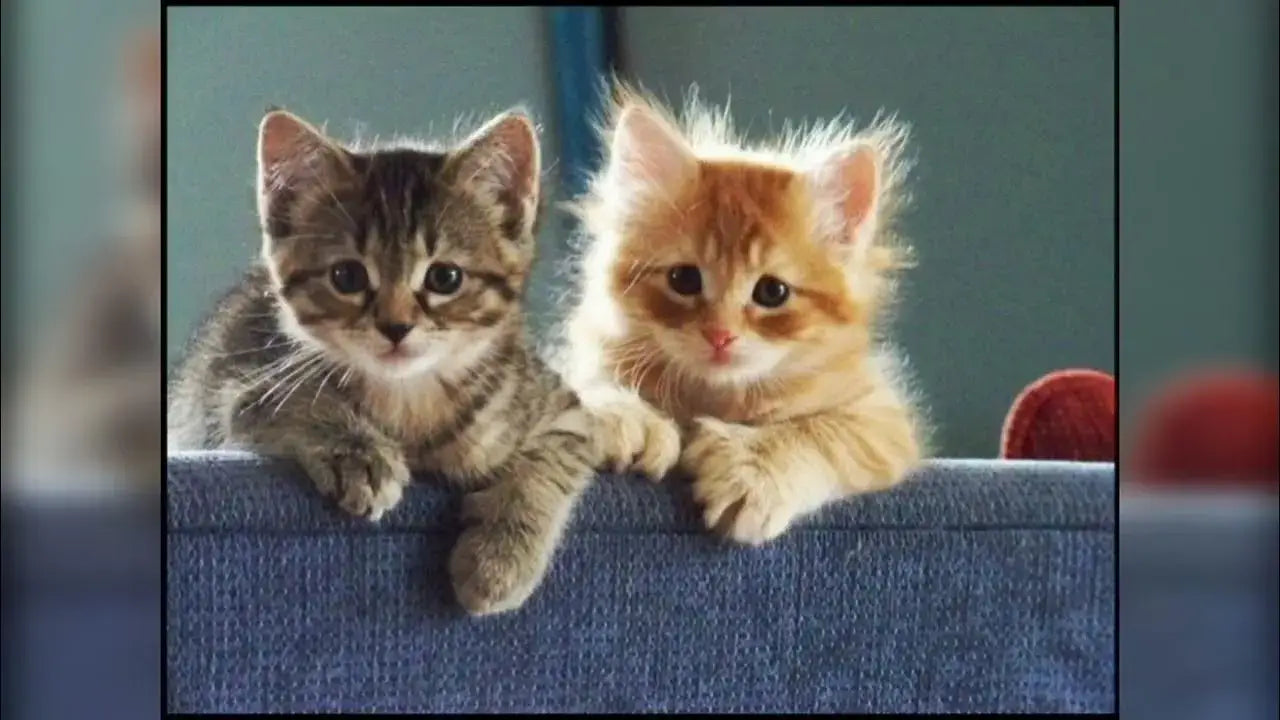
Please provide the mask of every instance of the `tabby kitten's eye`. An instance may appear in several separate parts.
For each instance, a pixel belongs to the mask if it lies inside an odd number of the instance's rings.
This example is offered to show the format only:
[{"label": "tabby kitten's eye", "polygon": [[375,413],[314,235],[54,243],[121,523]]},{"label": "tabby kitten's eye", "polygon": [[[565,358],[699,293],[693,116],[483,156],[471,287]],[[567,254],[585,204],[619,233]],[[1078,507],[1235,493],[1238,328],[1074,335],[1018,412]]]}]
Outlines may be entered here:
[{"label": "tabby kitten's eye", "polygon": [[754,288],[752,298],[755,303],[767,308],[775,308],[784,304],[789,297],[790,289],[786,283],[776,277],[765,275],[759,279]]},{"label": "tabby kitten's eye", "polygon": [[702,281],[699,269],[693,265],[678,265],[671,268],[668,273],[668,284],[677,294],[689,296],[699,294],[702,290]]},{"label": "tabby kitten's eye", "polygon": [[450,295],[457,291],[461,285],[463,278],[463,272],[461,268],[451,263],[433,263],[427,270],[424,283],[425,288],[430,292],[442,295]]},{"label": "tabby kitten's eye", "polygon": [[335,289],[339,292],[345,294],[351,294],[361,292],[368,289],[369,281],[367,272],[362,262],[351,260],[335,263],[330,269],[330,279]]}]

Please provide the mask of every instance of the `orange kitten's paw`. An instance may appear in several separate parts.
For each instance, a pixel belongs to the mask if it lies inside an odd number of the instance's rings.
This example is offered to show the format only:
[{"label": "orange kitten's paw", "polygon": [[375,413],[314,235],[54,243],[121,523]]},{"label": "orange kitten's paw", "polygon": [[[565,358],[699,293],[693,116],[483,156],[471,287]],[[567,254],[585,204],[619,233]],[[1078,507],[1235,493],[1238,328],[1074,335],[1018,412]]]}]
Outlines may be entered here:
[{"label": "orange kitten's paw", "polygon": [[593,413],[600,422],[606,463],[615,472],[639,471],[654,481],[660,481],[677,463],[680,453],[680,431],[675,423],[639,401],[615,401],[593,408]]},{"label": "orange kitten's paw", "polygon": [[761,465],[760,456],[753,446],[756,429],[704,418],[698,420],[690,442],[682,454],[681,465],[694,475],[692,490],[695,499],[703,508],[703,519],[708,528],[739,543],[757,545],[767,542],[781,535],[797,515],[797,509],[788,496],[787,488]]}]

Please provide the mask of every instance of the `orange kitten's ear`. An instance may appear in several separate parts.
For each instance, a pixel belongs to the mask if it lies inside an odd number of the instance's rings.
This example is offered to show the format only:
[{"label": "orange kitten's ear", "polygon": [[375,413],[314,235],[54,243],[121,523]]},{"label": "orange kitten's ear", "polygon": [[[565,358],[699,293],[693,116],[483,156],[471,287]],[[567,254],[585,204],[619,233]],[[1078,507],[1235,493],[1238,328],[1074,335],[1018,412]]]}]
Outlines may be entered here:
[{"label": "orange kitten's ear", "polygon": [[494,208],[495,219],[512,240],[518,240],[531,235],[536,216],[540,186],[540,152],[536,129],[531,119],[522,111],[512,110],[495,117],[467,139],[456,153],[457,182]]},{"label": "orange kitten's ear", "polygon": [[692,151],[674,128],[650,109],[640,105],[633,104],[623,108],[619,115],[613,134],[607,178],[613,190],[625,198],[643,198],[658,193],[670,193],[684,186],[697,172],[697,160]]},{"label": "orange kitten's ear", "polygon": [[829,237],[840,243],[862,249],[870,244],[876,233],[882,179],[881,174],[881,159],[875,148],[869,144],[856,142],[832,153],[810,173],[823,204],[824,224]]}]

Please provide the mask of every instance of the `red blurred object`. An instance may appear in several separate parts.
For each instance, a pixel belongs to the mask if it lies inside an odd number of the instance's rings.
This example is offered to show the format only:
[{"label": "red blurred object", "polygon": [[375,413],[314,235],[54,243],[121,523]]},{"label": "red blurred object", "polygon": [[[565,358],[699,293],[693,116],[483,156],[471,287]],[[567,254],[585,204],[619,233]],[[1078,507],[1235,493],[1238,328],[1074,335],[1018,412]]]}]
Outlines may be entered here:
[{"label": "red blurred object", "polygon": [[1109,374],[1089,369],[1067,369],[1049,373],[1025,388],[1015,400],[1006,418],[1002,432],[1000,457],[1004,459],[1025,459],[1114,462],[1116,455],[1116,387],[1114,378]]},{"label": "red blurred object", "polygon": [[1153,397],[1138,419],[1132,466],[1135,479],[1151,484],[1242,483],[1276,486],[1280,468],[1277,414],[1280,410],[1280,384],[1274,374],[1250,369],[1230,368],[1195,371],[1171,383]]}]

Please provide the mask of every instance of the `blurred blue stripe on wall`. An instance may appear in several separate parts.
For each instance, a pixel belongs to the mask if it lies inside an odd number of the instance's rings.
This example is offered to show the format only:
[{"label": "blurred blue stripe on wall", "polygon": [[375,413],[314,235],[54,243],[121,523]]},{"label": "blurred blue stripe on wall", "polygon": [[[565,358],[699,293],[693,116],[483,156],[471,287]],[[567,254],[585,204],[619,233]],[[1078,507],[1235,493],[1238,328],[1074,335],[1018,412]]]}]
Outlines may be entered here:
[{"label": "blurred blue stripe on wall", "polygon": [[557,109],[559,116],[562,177],[565,191],[572,196],[585,190],[585,181],[596,151],[596,140],[591,121],[599,114],[601,81],[607,72],[611,61],[608,41],[610,14],[598,7],[553,8],[549,10],[553,44],[553,68]]}]

